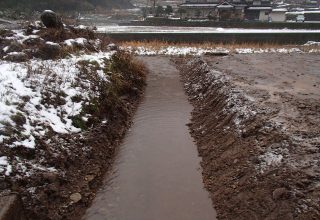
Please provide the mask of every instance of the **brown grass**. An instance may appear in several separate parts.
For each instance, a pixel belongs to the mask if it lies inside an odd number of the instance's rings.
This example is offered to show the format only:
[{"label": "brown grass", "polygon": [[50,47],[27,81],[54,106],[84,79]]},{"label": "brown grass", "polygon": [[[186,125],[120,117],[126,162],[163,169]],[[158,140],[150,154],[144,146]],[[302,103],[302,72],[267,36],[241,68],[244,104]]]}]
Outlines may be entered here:
[{"label": "brown grass", "polygon": [[275,48],[273,49],[288,48],[286,49],[294,48],[298,48],[303,51],[308,51],[312,49],[320,49],[320,46],[318,45],[305,46],[301,45],[284,45],[273,43],[228,43],[228,44],[208,42],[198,43],[171,43],[164,41],[122,41],[124,42],[119,42],[119,45],[124,47],[128,47],[130,46],[134,48],[140,47],[144,47],[149,49],[158,50],[162,49],[163,48],[171,46],[178,47],[193,47],[205,49],[209,49],[222,48],[227,49],[233,52],[237,49],[241,48],[262,49],[268,49]]},{"label": "brown grass", "polygon": [[63,29],[56,29],[52,28],[52,29],[49,28],[40,30],[40,31],[38,34],[40,37],[47,41],[51,41],[57,43],[63,42],[64,41],[68,39],[81,38],[79,37],[85,38],[89,40],[96,39],[94,31],[90,29],[78,29],[71,27],[69,27],[69,30]]},{"label": "brown grass", "polygon": [[[119,113],[119,111],[124,115],[126,115],[123,107],[126,103],[125,99],[129,97],[139,97],[139,94],[143,91],[145,84],[147,70],[141,62],[136,60],[129,54],[122,51],[119,51],[114,54],[110,60],[105,60],[104,67],[101,67],[97,62],[85,61],[79,61],[77,65],[80,71],[80,80],[87,80],[91,82],[93,88],[98,88],[99,96],[91,99],[87,105],[85,105],[82,111],[79,115],[72,117],[73,125],[79,128],[84,129],[91,127],[96,124],[100,123],[103,118],[108,118]],[[107,82],[101,80],[97,70],[102,70],[105,75],[111,83]],[[87,115],[87,114],[91,115],[86,122],[82,120],[82,116]],[[75,99],[79,99],[79,97],[75,97]]]}]

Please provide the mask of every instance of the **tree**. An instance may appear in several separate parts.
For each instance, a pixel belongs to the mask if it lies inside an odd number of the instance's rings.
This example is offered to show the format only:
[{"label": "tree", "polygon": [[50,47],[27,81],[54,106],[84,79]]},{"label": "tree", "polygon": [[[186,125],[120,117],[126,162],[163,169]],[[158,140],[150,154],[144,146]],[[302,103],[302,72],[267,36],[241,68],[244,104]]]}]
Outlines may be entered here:
[{"label": "tree", "polygon": [[146,18],[148,14],[148,9],[145,7],[144,7],[140,10],[142,10],[143,18]]},{"label": "tree", "polygon": [[161,17],[159,16],[163,15],[164,12],[164,8],[162,6],[158,6],[156,9],[156,17]]},{"label": "tree", "polygon": [[198,10],[195,12],[195,15],[198,19],[201,15],[201,12],[202,11]]},{"label": "tree", "polygon": [[167,4],[165,11],[166,14],[168,15],[172,13],[173,13],[173,9],[172,6],[168,5]]},{"label": "tree", "polygon": [[0,0],[0,9],[9,9],[25,11],[28,10],[35,11],[39,11],[47,9],[51,9],[57,11],[63,11],[92,10],[97,7],[110,8],[121,8],[121,7],[125,8],[132,7],[130,0],[39,0]]},{"label": "tree", "polygon": [[180,15],[181,18],[182,16],[182,15],[186,13],[186,10],[181,8],[180,7],[177,11],[177,13],[181,14]]}]

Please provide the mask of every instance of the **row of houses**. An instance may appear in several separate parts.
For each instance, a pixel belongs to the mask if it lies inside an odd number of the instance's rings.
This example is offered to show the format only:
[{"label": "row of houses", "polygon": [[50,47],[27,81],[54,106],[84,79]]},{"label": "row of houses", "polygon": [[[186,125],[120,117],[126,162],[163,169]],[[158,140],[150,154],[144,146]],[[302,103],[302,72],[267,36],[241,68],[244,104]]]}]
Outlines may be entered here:
[{"label": "row of houses", "polygon": [[[207,18],[218,21],[240,21],[245,20],[266,21],[281,22],[286,20],[286,16],[289,11],[285,8],[273,8],[270,0],[228,0],[224,1],[218,0],[187,0],[179,6],[180,16],[184,19],[196,19]],[[315,11],[312,15],[317,14]]]}]

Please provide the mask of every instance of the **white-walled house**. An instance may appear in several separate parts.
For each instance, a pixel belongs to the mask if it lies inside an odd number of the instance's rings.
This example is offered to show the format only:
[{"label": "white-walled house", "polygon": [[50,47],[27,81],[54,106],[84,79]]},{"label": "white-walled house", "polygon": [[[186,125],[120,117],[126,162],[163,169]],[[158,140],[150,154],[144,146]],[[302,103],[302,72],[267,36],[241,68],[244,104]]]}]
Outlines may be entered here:
[{"label": "white-walled house", "polygon": [[250,7],[248,8],[247,9],[247,15],[252,14],[256,15],[254,16],[256,17],[248,18],[248,20],[250,20],[265,21],[269,21],[269,15],[272,10],[272,7]]},{"label": "white-walled house", "polygon": [[272,9],[271,7],[270,0],[227,0],[223,1],[219,0],[186,0],[183,4],[179,5],[179,9],[181,18],[186,19],[210,19],[218,21],[240,21],[245,19],[248,20],[253,20],[268,21],[268,16]]},{"label": "white-walled house", "polygon": [[270,19],[270,21],[275,22],[282,22],[286,21],[286,15],[287,9],[283,8],[276,8],[278,9],[273,9],[270,13],[269,15]]},{"label": "white-walled house", "polygon": [[182,18],[208,18],[208,16],[214,12],[215,12],[216,7],[218,4],[218,2],[212,1],[204,3],[205,2],[200,2],[193,0],[189,0],[191,1],[187,1],[179,6],[180,9],[182,9],[184,13],[181,14]]}]

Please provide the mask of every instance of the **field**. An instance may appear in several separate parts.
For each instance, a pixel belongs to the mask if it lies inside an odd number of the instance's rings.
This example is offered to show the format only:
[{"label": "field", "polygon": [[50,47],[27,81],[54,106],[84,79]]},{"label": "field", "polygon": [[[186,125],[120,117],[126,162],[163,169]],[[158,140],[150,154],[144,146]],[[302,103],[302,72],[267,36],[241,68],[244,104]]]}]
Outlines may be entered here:
[{"label": "field", "polygon": [[202,158],[202,163],[205,187],[211,192],[213,203],[220,219],[319,219],[319,187],[320,173],[319,148],[320,144],[319,135],[320,82],[319,65],[320,57],[316,54],[296,54],[234,54],[230,56],[195,58],[178,60],[186,90],[195,108],[192,114],[191,132],[197,143],[199,152]]}]

